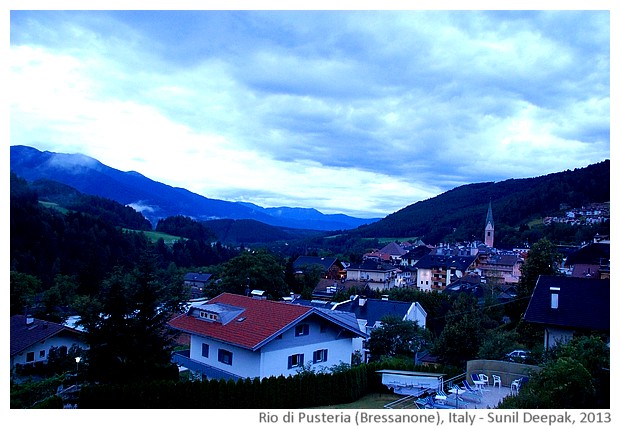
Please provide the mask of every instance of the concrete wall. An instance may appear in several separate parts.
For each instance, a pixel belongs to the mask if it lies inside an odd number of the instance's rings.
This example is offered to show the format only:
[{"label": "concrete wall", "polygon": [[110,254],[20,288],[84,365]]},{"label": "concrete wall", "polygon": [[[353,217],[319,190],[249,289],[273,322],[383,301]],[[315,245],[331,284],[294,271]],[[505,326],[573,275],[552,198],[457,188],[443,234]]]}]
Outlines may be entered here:
[{"label": "concrete wall", "polygon": [[534,365],[529,365],[503,361],[493,360],[472,360],[467,362],[467,379],[471,384],[471,373],[482,373],[488,376],[490,386],[493,386],[493,374],[499,375],[502,380],[502,386],[509,387],[512,381],[521,377],[528,377],[542,368]]}]

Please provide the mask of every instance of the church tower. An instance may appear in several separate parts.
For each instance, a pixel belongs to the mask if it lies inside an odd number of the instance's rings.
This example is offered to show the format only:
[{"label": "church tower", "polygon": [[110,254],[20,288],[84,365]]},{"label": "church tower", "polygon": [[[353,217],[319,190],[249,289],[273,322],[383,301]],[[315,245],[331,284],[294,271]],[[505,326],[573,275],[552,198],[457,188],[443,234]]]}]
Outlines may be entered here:
[{"label": "church tower", "polygon": [[494,223],[492,213],[491,202],[489,202],[485,226],[484,239],[485,245],[489,247],[493,248],[494,242]]}]

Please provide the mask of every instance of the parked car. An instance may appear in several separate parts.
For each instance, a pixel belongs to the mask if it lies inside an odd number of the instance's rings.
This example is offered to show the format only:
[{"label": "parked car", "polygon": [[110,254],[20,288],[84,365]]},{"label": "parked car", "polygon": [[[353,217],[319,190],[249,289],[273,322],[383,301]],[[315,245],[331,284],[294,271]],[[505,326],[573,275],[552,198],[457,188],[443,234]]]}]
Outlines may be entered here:
[{"label": "parked car", "polygon": [[530,352],[525,350],[514,350],[511,352],[506,354],[506,359],[512,362],[524,363],[525,361],[529,359],[530,355]]}]

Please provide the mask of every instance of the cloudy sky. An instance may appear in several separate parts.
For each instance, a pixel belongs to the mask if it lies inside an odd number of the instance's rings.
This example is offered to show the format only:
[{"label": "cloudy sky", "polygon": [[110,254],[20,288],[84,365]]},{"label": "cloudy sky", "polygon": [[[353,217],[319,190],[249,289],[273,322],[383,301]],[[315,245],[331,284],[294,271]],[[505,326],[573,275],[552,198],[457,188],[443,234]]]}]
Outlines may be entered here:
[{"label": "cloudy sky", "polygon": [[10,95],[10,145],[29,145],[42,150],[89,155],[116,169],[137,171],[150,178],[212,198],[252,202],[266,207],[279,206],[313,207],[325,213],[343,213],[360,217],[380,217],[463,184],[536,176],[582,167],[610,158],[610,11],[253,11],[10,11],[9,91]]}]

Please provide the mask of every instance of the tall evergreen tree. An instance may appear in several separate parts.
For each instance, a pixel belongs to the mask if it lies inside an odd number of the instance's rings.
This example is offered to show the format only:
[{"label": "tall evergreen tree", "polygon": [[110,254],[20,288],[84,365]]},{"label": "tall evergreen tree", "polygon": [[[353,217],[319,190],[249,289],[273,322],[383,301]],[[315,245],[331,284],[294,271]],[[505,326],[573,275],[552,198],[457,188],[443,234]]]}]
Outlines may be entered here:
[{"label": "tall evergreen tree", "polygon": [[171,334],[168,330],[167,323],[173,313],[180,309],[180,301],[186,297],[181,283],[172,285],[161,282],[156,260],[152,254],[146,254],[141,259],[136,268],[130,272],[117,268],[106,281],[98,298],[82,300],[80,311],[90,347],[89,354],[89,374],[92,379],[107,382],[125,382],[136,380],[165,378],[170,365],[171,351]]},{"label": "tall evergreen tree", "polygon": [[484,336],[484,330],[482,326],[482,313],[477,304],[476,298],[471,295],[462,293],[458,295],[452,309],[446,314],[446,325],[434,345],[434,353],[441,358],[444,363],[450,365],[459,366],[464,365],[466,361],[475,358],[482,344]]}]

